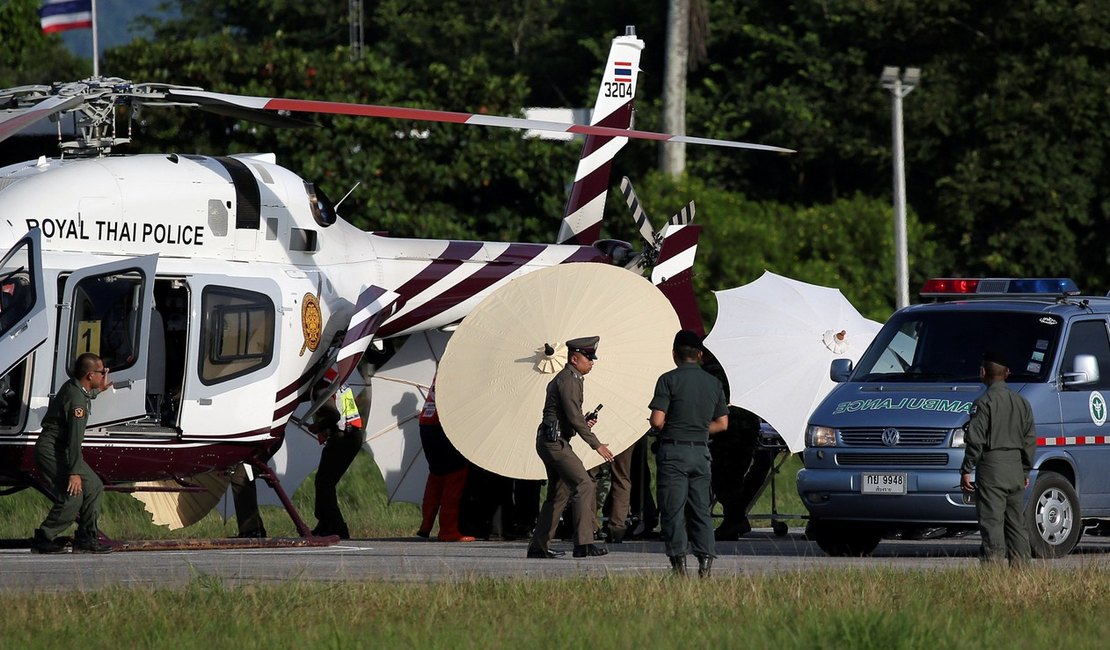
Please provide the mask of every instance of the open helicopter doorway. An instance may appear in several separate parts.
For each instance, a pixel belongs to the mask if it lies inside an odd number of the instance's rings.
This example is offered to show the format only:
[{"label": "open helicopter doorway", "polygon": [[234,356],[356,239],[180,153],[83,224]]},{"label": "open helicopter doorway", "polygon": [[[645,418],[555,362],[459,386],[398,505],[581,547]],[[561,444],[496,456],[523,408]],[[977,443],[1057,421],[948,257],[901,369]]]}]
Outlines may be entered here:
[{"label": "open helicopter doorway", "polygon": [[148,366],[147,406],[148,422],[157,426],[178,429],[180,415],[188,344],[190,293],[188,283],[182,278],[160,278],[155,281],[150,344],[150,360]]}]

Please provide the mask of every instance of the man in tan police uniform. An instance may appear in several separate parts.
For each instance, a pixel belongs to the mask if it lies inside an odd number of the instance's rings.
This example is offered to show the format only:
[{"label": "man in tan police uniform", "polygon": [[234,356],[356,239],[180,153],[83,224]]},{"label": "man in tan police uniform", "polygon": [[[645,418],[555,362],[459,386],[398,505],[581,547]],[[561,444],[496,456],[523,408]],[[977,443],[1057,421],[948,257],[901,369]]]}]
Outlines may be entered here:
[{"label": "man in tan police uniform", "polygon": [[547,495],[540,512],[535,530],[527,552],[527,558],[555,558],[566,554],[547,547],[555,533],[559,516],[571,499],[575,526],[574,557],[600,556],[609,553],[604,545],[593,543],[596,508],[594,485],[583,464],[571,447],[570,440],[575,434],[579,435],[607,461],[612,461],[614,456],[591,431],[594,421],[587,421],[583,412],[583,395],[584,377],[594,366],[599,338],[595,336],[567,340],[568,364],[548,383],[542,421],[537,433],[536,449],[548,473]]}]

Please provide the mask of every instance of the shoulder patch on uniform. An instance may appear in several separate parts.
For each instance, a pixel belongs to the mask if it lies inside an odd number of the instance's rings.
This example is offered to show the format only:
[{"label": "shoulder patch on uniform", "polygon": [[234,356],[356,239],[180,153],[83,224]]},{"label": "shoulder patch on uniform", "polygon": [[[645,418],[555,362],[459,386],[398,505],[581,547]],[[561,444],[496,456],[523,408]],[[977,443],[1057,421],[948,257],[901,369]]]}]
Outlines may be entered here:
[{"label": "shoulder patch on uniform", "polygon": [[973,416],[977,413],[978,409],[977,405],[973,403],[969,410],[969,416]]},{"label": "shoulder patch on uniform", "polygon": [[79,419],[85,417],[85,410],[81,407],[75,407],[73,413],[74,417]]}]

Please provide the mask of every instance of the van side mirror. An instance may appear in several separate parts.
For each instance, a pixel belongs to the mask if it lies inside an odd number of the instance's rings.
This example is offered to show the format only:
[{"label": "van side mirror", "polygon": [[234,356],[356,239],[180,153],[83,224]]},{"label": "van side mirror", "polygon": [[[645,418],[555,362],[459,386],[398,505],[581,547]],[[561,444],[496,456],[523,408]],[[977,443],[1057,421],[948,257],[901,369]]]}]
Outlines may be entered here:
[{"label": "van side mirror", "polygon": [[853,370],[853,363],[851,359],[834,359],[831,363],[829,376],[832,381],[839,383],[844,382],[848,380]]},{"label": "van side mirror", "polygon": [[1065,387],[1081,386],[1098,382],[1100,377],[1099,372],[1098,361],[1094,355],[1080,354],[1075,357],[1073,363],[1073,371],[1069,372],[1063,373],[1061,377],[1062,382]]}]

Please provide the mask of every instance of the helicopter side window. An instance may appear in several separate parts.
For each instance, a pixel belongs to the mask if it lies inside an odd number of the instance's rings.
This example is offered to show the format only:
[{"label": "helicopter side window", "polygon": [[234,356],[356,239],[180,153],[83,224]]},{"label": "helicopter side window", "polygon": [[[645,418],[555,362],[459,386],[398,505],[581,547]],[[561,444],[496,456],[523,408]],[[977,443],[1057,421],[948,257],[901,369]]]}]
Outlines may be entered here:
[{"label": "helicopter side window", "polygon": [[244,375],[269,364],[273,356],[275,336],[275,308],[270,298],[263,294],[243,290],[219,287],[207,287],[202,294],[202,312],[205,316],[202,328],[202,354],[200,362],[200,379],[206,386]]},{"label": "helicopter side window", "polygon": [[311,212],[316,223],[322,227],[326,227],[336,222],[337,216],[335,207],[331,200],[325,194],[322,189],[311,183],[305,182],[305,189],[308,199]]},{"label": "helicopter side window", "polygon": [[124,271],[85,278],[77,284],[72,293],[72,328],[70,342],[69,358],[71,362],[84,352],[92,352],[102,357],[106,366],[116,370],[122,370],[134,366],[140,338],[140,318],[139,307],[142,303],[144,280],[140,273],[132,271]]},{"label": "helicopter side window", "polygon": [[0,268],[0,335],[4,334],[25,317],[34,306],[36,297],[29,273],[31,252],[29,244],[24,244],[7,257]]}]

